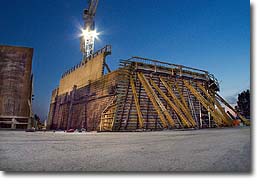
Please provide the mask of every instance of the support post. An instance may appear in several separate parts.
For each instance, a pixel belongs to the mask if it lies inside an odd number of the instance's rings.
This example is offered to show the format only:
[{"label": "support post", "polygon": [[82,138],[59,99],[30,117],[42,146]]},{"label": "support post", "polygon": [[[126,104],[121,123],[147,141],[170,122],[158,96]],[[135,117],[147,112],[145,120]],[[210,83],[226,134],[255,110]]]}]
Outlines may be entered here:
[{"label": "support post", "polygon": [[184,124],[188,127],[190,127],[189,121],[187,120],[185,116],[179,108],[166,96],[168,95],[165,95],[161,89],[151,80],[152,81],[150,81],[153,86],[165,100],[171,107],[172,108],[173,108],[176,113],[180,118]]},{"label": "support post", "polygon": [[[138,75],[138,77],[140,81],[144,87],[145,90],[155,109],[158,114],[159,117],[161,121],[164,128],[168,128],[167,120],[166,119],[162,113],[161,110],[160,106],[157,103],[155,97],[156,94],[153,94],[153,93],[150,89],[146,81],[144,80],[143,75],[142,73],[137,73]],[[161,105],[163,105],[162,103]]]},{"label": "support post", "polygon": [[238,112],[227,102],[218,94],[216,93],[215,95],[219,98],[221,102],[222,102],[227,106],[234,112],[235,112],[244,123],[249,126],[251,124],[249,120],[248,120]]},{"label": "support post", "polygon": [[228,125],[232,125],[232,121],[228,116],[224,110],[223,110],[221,106],[216,99],[213,98],[203,86],[199,83],[197,83],[197,84],[200,89],[207,97],[210,101],[211,103],[216,104],[217,108],[219,109],[222,114],[221,113],[221,117],[226,124]]},{"label": "support post", "polygon": [[132,90],[135,103],[135,104],[137,111],[138,118],[139,124],[139,128],[143,129],[144,127],[143,117],[141,111],[137,95],[136,90],[136,89],[133,78],[134,77],[130,76],[130,82]]},{"label": "support post", "polygon": [[162,78],[161,76],[160,79],[163,84],[168,91],[169,93],[172,97],[176,103],[178,107],[182,110],[187,117],[190,122],[188,122],[192,124],[190,125],[194,127],[196,126],[196,123],[193,118],[188,109],[185,108],[185,107],[179,100],[171,89],[171,88]]},{"label": "support post", "polygon": [[223,125],[222,121],[223,120],[219,118],[219,114],[214,110],[210,108],[207,108],[210,106],[206,99],[189,84],[188,83],[187,81],[184,81],[184,84],[193,94],[201,103],[204,107],[204,108],[209,109],[210,112],[217,124],[219,126]]}]

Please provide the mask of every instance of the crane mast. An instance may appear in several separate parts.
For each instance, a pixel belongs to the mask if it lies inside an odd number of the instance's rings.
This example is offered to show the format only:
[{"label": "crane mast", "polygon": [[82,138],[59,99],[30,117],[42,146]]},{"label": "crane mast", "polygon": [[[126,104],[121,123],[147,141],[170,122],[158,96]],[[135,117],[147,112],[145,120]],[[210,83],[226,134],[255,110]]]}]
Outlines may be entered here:
[{"label": "crane mast", "polygon": [[89,0],[88,3],[88,8],[86,9],[84,9],[83,14],[84,25],[80,39],[80,49],[83,54],[83,61],[94,53],[94,46],[95,38],[97,37],[97,33],[95,30],[95,25],[94,18],[95,16],[98,3],[99,0]]}]

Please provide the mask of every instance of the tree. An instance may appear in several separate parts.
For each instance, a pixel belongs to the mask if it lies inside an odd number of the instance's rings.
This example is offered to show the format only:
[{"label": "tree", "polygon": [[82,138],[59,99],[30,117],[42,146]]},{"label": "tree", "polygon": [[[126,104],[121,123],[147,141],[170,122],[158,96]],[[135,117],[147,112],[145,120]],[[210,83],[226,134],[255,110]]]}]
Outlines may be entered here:
[{"label": "tree", "polygon": [[237,111],[238,111],[244,116],[249,119],[250,119],[250,91],[248,90],[244,91],[242,93],[238,94],[238,97],[237,106],[235,107]]}]

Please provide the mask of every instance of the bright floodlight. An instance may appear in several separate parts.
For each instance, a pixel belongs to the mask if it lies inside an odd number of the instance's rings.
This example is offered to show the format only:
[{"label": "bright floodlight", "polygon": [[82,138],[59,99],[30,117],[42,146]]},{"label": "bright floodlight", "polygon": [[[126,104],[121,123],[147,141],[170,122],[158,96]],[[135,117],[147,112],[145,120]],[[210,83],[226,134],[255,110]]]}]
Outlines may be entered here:
[{"label": "bright floodlight", "polygon": [[82,32],[80,36],[81,36],[82,40],[81,38],[81,50],[83,53],[83,58],[87,58],[88,57],[94,53],[94,45],[95,39],[99,39],[98,37],[99,33],[95,30],[83,29],[81,29]]},{"label": "bright floodlight", "polygon": [[92,30],[92,31],[82,29],[82,34],[80,35],[84,37],[84,39],[90,39],[91,38],[98,39],[99,34],[96,30]]}]

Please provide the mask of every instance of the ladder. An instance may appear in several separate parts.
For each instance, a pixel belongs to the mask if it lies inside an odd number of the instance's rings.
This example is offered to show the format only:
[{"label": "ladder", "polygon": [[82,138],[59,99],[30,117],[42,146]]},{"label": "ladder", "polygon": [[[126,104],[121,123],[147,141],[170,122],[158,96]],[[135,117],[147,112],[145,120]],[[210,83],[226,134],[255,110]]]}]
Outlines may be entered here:
[{"label": "ladder", "polygon": [[212,109],[211,105],[197,90],[192,87],[193,86],[186,81],[184,81],[184,84],[191,92],[201,103],[204,107],[204,108],[208,109],[217,124],[217,126],[221,126],[223,125],[222,120],[220,117],[219,113],[216,112],[215,109]]},{"label": "ladder", "polygon": [[207,97],[210,101],[211,103],[216,104],[216,105],[220,112],[222,118],[225,123],[230,126],[231,124],[232,126],[232,120],[226,113],[223,109],[218,101],[211,96],[203,86],[199,83],[197,83],[197,85],[200,89]]},{"label": "ladder", "polygon": [[114,99],[111,104],[108,105],[103,111],[101,115],[101,119],[99,127],[99,131],[112,131],[114,122],[115,120],[115,114],[116,106],[115,99]]},{"label": "ladder", "polygon": [[195,120],[198,124],[198,121],[195,111],[194,105],[192,100],[191,99],[190,93],[188,90],[187,94],[188,92],[188,100],[192,115],[195,119]]}]

